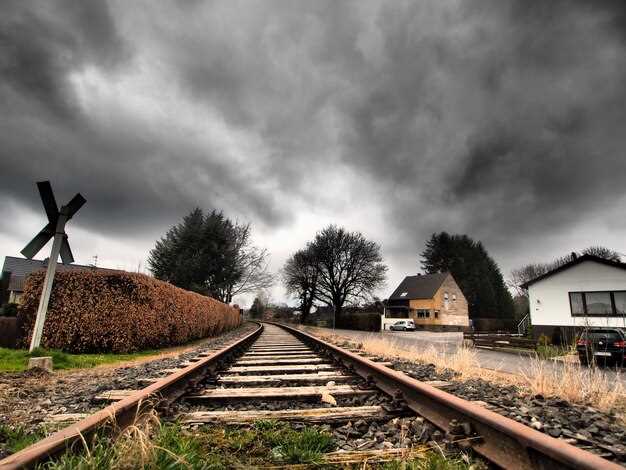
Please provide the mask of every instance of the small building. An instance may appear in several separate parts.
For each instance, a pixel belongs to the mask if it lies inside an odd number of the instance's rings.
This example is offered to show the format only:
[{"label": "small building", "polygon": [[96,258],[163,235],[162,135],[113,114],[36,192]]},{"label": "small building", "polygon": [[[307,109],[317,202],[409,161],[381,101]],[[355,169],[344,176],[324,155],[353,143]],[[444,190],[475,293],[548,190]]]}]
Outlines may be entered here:
[{"label": "small building", "polygon": [[[22,258],[6,256],[3,264],[2,273],[0,280],[0,304],[9,303],[21,303],[25,280],[33,272],[47,269],[48,259],[40,260]],[[83,265],[57,263],[57,272],[61,272],[71,270],[101,270],[114,272],[114,270]]]},{"label": "small building", "polygon": [[447,272],[423,275],[407,276],[390,296],[385,306],[385,311],[381,323],[381,329],[388,329],[389,325],[402,318],[408,318],[413,319],[418,329],[437,331],[462,331],[469,327],[468,302],[451,274]]},{"label": "small building", "polygon": [[579,331],[586,327],[626,327],[626,264],[608,260],[592,255],[577,256],[573,255],[571,261],[520,286],[528,290],[530,319],[534,338],[544,335],[551,339],[553,343],[571,342]]}]

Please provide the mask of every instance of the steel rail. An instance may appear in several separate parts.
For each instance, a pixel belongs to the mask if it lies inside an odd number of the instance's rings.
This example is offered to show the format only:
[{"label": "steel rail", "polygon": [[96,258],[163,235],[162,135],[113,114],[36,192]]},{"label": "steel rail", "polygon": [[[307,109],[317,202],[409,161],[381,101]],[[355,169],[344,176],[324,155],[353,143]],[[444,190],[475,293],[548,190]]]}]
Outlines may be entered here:
[{"label": "steel rail", "polygon": [[240,353],[260,335],[264,327],[259,323],[257,329],[244,337],[204,358],[140,390],[126,398],[110,405],[78,422],[68,426],[28,447],[0,461],[0,469],[9,470],[34,467],[39,463],[63,452],[79,440],[90,436],[99,429],[109,425],[117,432],[132,424],[138,415],[147,407],[166,407],[200,382],[207,373],[214,373],[218,367]]},{"label": "steel rail", "polygon": [[[414,379],[402,373],[386,367],[292,327],[287,325],[275,323],[317,350],[330,352],[334,358],[371,383],[397,399],[403,399],[408,407],[447,433],[458,438],[466,438],[463,442],[490,461],[505,469],[551,470],[556,468],[590,470],[616,470],[624,468],[596,455],[549,436],[515,421]],[[470,435],[458,436],[458,428],[464,423],[469,423]]]}]

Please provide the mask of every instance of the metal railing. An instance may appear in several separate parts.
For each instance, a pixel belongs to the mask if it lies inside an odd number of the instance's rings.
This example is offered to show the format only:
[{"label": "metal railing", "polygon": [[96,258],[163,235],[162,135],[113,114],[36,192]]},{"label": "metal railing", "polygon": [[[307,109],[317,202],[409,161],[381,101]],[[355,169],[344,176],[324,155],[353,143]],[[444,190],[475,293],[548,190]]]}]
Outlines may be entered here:
[{"label": "metal railing", "polygon": [[518,334],[522,335],[526,334],[530,326],[530,314],[526,314],[518,324],[517,327]]}]

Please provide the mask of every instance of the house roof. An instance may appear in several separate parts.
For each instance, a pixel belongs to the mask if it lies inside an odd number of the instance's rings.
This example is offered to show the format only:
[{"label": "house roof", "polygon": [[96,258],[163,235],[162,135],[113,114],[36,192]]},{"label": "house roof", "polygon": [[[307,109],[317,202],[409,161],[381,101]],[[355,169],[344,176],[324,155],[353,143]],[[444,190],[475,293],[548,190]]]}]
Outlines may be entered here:
[{"label": "house roof", "polygon": [[577,257],[571,261],[541,275],[521,285],[522,288],[526,289],[531,285],[544,279],[582,263],[587,261],[591,261],[624,270],[626,270],[626,263],[623,263],[609,260],[593,255],[585,254]]},{"label": "house roof", "polygon": [[[25,278],[32,273],[41,269],[46,269],[48,264],[48,260],[38,260],[6,256],[3,264],[2,272],[8,271],[11,272],[11,276],[8,289],[12,291],[22,291]],[[99,268],[87,265],[67,264],[57,263],[57,271],[86,270],[92,270],[115,271],[107,268]]]},{"label": "house roof", "polygon": [[[388,299],[390,300],[405,299],[428,299],[433,298],[435,294],[446,278],[450,274],[446,272],[447,273],[439,273],[422,275],[408,276],[404,278],[404,279]],[[405,296],[401,294],[406,293]]]}]

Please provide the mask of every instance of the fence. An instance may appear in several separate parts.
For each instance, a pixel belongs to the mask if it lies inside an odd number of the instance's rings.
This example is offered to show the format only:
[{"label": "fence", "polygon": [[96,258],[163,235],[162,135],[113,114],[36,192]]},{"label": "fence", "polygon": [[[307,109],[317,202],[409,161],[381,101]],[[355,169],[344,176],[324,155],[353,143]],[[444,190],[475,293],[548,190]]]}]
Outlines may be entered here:
[{"label": "fence", "polygon": [[533,350],[537,350],[537,344],[535,340],[526,338],[518,335],[504,334],[482,333],[472,332],[474,333],[464,333],[464,339],[472,341],[474,347],[489,348],[501,348]]}]

